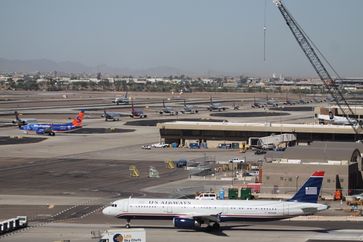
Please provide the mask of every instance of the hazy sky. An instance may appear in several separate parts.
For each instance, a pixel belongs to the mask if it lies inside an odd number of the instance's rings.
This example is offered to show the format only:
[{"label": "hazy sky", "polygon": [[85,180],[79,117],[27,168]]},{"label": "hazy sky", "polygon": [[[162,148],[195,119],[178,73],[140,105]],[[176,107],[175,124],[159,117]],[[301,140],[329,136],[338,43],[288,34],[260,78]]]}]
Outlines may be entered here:
[{"label": "hazy sky", "polygon": [[[267,28],[266,62],[263,57],[263,33],[265,0],[57,0],[0,0],[0,57],[12,59],[36,59],[43,58],[59,61],[74,61],[93,66],[101,64],[122,68],[141,69],[162,66],[169,66],[192,72],[205,72],[209,70],[232,73],[265,75],[275,73],[297,76],[315,76],[315,73],[294,39],[277,8],[273,5],[272,0],[267,0],[266,18]],[[285,0],[286,5],[295,18],[314,41],[342,76],[356,76],[363,77],[363,0]]]}]

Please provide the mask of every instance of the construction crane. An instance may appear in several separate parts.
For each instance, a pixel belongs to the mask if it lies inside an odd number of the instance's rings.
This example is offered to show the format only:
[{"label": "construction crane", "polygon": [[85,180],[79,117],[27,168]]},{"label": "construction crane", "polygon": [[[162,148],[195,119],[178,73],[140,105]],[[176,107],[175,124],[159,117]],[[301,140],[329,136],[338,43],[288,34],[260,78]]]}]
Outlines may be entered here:
[{"label": "construction crane", "polygon": [[[325,87],[328,91],[334,100],[344,116],[348,121],[350,125],[353,129],[356,135],[356,139],[360,137],[360,132],[362,129],[362,125],[357,119],[352,109],[344,97],[341,91],[336,84],[334,80],[329,73],[313,47],[314,46],[326,62],[328,61],[325,58],[300,26],[286,8],[282,2],[282,0],[273,0],[273,3],[277,6],[291,31],[304,53],[309,60],[312,65],[322,81]],[[342,108],[344,104],[346,108]],[[354,124],[356,122],[357,126]]]}]

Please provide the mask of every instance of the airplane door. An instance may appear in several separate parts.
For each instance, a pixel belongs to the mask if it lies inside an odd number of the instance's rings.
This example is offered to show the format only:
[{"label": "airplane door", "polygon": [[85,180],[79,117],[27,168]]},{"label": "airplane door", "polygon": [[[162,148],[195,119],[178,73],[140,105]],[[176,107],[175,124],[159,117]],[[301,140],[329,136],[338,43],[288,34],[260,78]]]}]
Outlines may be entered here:
[{"label": "airplane door", "polygon": [[128,212],[129,202],[128,200],[124,202],[122,206],[123,213],[124,212]]}]

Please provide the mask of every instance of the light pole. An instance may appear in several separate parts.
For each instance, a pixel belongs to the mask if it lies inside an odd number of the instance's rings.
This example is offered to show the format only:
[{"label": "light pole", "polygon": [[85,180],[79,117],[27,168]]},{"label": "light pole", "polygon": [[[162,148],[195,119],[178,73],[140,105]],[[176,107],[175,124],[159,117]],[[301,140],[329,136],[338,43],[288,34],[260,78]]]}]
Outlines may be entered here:
[{"label": "light pole", "polygon": [[298,190],[298,182],[299,176],[296,176],[296,185],[295,183],[296,187],[296,193]]}]

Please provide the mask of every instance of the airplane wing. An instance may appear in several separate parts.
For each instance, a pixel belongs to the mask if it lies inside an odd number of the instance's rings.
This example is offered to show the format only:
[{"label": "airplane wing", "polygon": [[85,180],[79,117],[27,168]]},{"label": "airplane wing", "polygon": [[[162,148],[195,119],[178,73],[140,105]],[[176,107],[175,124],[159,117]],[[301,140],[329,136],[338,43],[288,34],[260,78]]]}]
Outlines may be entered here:
[{"label": "airplane wing", "polygon": [[307,208],[302,208],[302,210],[304,213],[305,214],[314,214],[319,210],[317,208],[309,207],[305,207]]},{"label": "airplane wing", "polygon": [[203,214],[189,213],[191,214],[186,214],[186,216],[181,216],[184,217],[189,218],[197,220],[201,220],[205,222],[220,222],[220,217],[222,213],[214,214]]},{"label": "airplane wing", "polygon": [[121,113],[117,112],[107,112],[108,115],[112,116],[112,117],[121,115]]}]

